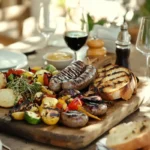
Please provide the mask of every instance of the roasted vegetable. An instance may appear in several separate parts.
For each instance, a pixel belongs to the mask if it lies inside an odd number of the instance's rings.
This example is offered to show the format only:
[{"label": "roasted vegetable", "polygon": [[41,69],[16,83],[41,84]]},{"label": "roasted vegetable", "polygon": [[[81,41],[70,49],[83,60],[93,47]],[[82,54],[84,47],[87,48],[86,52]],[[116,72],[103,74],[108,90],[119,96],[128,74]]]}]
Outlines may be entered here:
[{"label": "roasted vegetable", "polygon": [[42,92],[47,95],[51,97],[55,97],[55,95],[53,91],[48,89],[44,86],[42,86],[41,89]]},{"label": "roasted vegetable", "polygon": [[54,66],[50,64],[46,66],[46,70],[50,72],[51,73],[52,73],[57,70],[55,66],[54,68]]},{"label": "roasted vegetable", "polygon": [[82,101],[78,98],[76,98],[72,100],[68,105],[68,109],[71,110],[78,110],[79,107],[82,107]]},{"label": "roasted vegetable", "polygon": [[[35,73],[34,78],[34,82],[38,82],[42,84],[43,86],[44,84],[44,83],[48,82],[44,80],[48,80],[48,76],[52,77],[51,76],[51,73],[46,70],[42,69],[43,70],[39,70]],[[45,77],[44,75],[45,73]]]},{"label": "roasted vegetable", "polygon": [[[22,76],[18,78],[16,78],[8,83],[7,86],[9,88],[13,90],[15,94],[16,98],[20,95],[25,99],[28,99],[29,101],[33,101],[34,99],[35,92],[36,93],[40,91],[41,91],[41,85],[37,83],[31,83],[33,84],[28,83],[28,79]],[[16,103],[18,102],[17,100]]]},{"label": "roasted vegetable", "polygon": [[42,112],[43,108],[47,107],[52,108],[56,108],[56,103],[57,105],[58,101],[56,98],[48,97],[44,97],[42,101],[42,103],[39,108],[39,111]]},{"label": "roasted vegetable", "polygon": [[34,97],[34,102],[38,104],[39,105],[41,105],[43,97],[44,97],[44,94],[41,92],[37,92]]},{"label": "roasted vegetable", "polygon": [[24,118],[24,112],[13,112],[11,115],[13,119],[18,120],[23,120]]},{"label": "roasted vegetable", "polygon": [[15,103],[16,97],[16,96],[13,90],[11,89],[6,89],[8,88],[4,89],[0,89],[0,107],[5,107],[6,108],[13,107]]},{"label": "roasted vegetable", "polygon": [[29,71],[33,73],[35,73],[39,70],[43,69],[43,68],[39,66],[34,66],[36,67],[29,68]]},{"label": "roasted vegetable", "polygon": [[100,120],[102,120],[96,116],[91,114],[92,113],[87,112],[82,105],[82,101],[78,98],[76,98],[72,100],[68,105],[68,110],[76,110],[86,114],[88,116],[95,119]]},{"label": "roasted vegetable", "polygon": [[5,88],[7,84],[7,81],[5,76],[1,71],[0,73],[0,89],[3,88]]},{"label": "roasted vegetable", "polygon": [[9,69],[6,73],[7,78],[10,74],[12,74],[18,76],[20,76],[26,71],[23,69]]},{"label": "roasted vegetable", "polygon": [[81,95],[80,91],[73,89],[69,89],[67,90],[63,90],[59,93],[59,97],[60,97],[64,96],[69,95],[73,98],[78,96]]},{"label": "roasted vegetable", "polygon": [[25,111],[24,119],[30,124],[39,124],[41,122],[41,118],[39,114],[31,111]]},{"label": "roasted vegetable", "polygon": [[46,107],[44,108],[43,108],[40,114],[41,114],[42,119],[45,124],[50,125],[54,125],[58,122],[60,118],[60,114],[58,110],[56,109],[54,109]]}]

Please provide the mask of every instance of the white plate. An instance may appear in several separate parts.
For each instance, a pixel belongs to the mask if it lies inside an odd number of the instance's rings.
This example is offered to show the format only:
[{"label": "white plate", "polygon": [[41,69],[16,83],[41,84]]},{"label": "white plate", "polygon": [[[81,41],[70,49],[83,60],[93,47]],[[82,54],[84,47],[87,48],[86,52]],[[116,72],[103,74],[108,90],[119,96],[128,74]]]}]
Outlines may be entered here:
[{"label": "white plate", "polygon": [[6,49],[1,49],[0,52],[0,71],[3,71],[7,70],[11,68],[21,68],[25,67],[28,63],[26,55],[25,55],[21,53],[17,53],[9,51]]},{"label": "white plate", "polygon": [[22,41],[17,42],[12,44],[7,47],[9,51],[10,50],[14,52],[29,53],[31,53],[44,47],[44,42],[45,44],[44,38],[41,36],[33,36],[35,37],[30,37]]}]

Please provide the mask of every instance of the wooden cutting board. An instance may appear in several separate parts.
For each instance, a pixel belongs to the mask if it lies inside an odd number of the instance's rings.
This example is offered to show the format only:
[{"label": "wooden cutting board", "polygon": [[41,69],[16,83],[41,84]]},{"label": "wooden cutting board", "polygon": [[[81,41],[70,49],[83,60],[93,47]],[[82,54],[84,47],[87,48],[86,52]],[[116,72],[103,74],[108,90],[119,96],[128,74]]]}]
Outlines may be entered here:
[{"label": "wooden cutting board", "polygon": [[144,99],[146,84],[142,81],[140,81],[139,86],[137,90],[137,94],[132,97],[129,101],[117,101],[113,106],[109,108],[107,113],[105,117],[100,121],[92,120],[90,120],[86,127],[81,128],[77,129],[74,129],[59,125],[52,126],[48,126],[44,124],[36,125],[30,125],[26,123],[23,121],[13,121],[15,120],[10,121],[9,117],[6,116],[9,110],[7,109],[0,109],[0,129],[1,131],[28,139],[37,141],[38,142],[49,144],[65,148],[76,149],[80,149],[88,145],[93,141],[99,137],[104,133],[110,129],[117,124],[126,117],[138,109]]}]

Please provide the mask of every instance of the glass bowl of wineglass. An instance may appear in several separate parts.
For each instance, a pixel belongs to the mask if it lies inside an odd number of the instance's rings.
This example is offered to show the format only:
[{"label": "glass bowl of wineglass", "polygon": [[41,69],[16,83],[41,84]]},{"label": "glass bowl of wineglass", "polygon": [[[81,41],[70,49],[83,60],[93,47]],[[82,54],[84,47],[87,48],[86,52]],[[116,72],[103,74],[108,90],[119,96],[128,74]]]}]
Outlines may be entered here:
[{"label": "glass bowl of wineglass", "polygon": [[40,7],[38,19],[37,24],[37,28],[38,32],[42,34],[43,35],[45,39],[45,44],[46,42],[45,47],[49,46],[48,45],[49,39],[51,35],[55,32],[56,28],[56,19],[53,15],[53,13],[51,7],[50,8],[51,4],[50,6],[51,3],[47,1],[44,1],[40,3]]},{"label": "glass bowl of wineglass", "polygon": [[140,52],[146,56],[146,77],[147,81],[150,81],[149,78],[150,80],[150,17],[142,17],[140,26],[137,39],[136,44],[136,49]]},{"label": "glass bowl of wineglass", "polygon": [[76,61],[77,59],[77,51],[85,44],[88,37],[88,27],[86,14],[83,8],[79,7],[69,7],[67,10],[66,14],[65,23],[65,28],[64,39],[69,48],[73,50],[74,51],[75,59]]}]

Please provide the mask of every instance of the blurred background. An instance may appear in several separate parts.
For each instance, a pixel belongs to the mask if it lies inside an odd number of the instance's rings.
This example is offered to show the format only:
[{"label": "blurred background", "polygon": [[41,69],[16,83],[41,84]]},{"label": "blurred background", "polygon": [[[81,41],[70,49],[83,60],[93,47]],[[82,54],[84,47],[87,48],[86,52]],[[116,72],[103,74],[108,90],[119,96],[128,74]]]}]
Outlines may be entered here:
[{"label": "blurred background", "polygon": [[6,46],[8,45],[27,38],[32,36],[39,35],[36,28],[36,22],[38,18],[39,12],[40,2],[45,1],[47,2],[48,7],[51,7],[53,13],[53,17],[58,17],[58,24],[56,34],[60,34],[63,33],[63,23],[67,8],[67,7],[72,6],[80,5],[85,9],[88,14],[89,23],[91,27],[95,24],[98,24],[108,26],[114,25],[119,27],[123,23],[124,17],[128,23],[129,27],[129,31],[131,35],[132,39],[132,43],[135,43],[138,30],[139,26],[139,21],[142,16],[146,16],[150,15],[150,0],[0,0],[0,47]]}]

